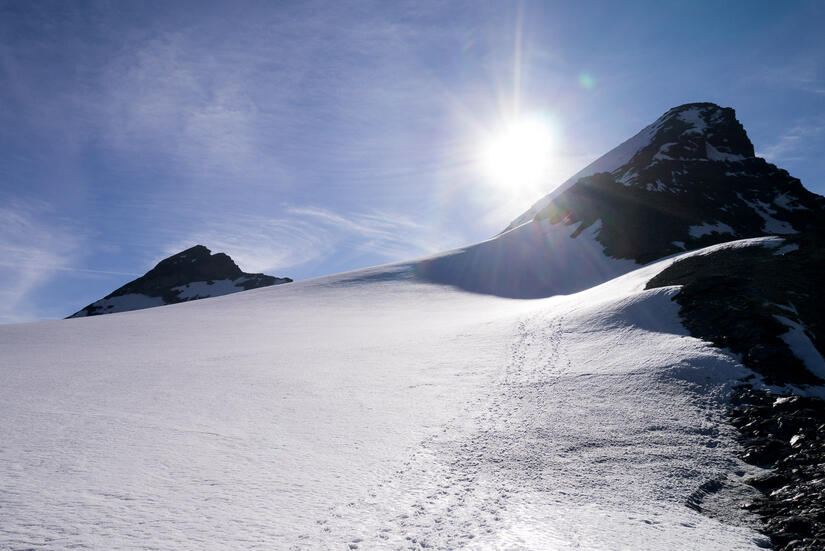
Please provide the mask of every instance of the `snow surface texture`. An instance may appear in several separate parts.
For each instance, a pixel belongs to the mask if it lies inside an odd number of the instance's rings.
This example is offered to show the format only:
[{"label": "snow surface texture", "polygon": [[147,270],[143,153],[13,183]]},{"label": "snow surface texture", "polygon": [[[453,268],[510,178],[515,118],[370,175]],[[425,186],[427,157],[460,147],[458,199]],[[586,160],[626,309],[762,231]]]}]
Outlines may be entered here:
[{"label": "snow surface texture", "polygon": [[731,357],[686,334],[678,320],[673,287],[643,291],[646,282],[676,259],[725,247],[781,245],[781,239],[764,238],[726,244],[660,261],[580,293],[535,300],[512,300],[421,282],[412,263],[387,266],[166,307],[76,320],[0,326],[0,406],[0,548],[5,549],[478,549],[752,549],[769,544],[742,516],[715,521],[684,505],[694,490],[738,467],[732,430],[724,421],[722,398],[729,383],[746,372]]}]

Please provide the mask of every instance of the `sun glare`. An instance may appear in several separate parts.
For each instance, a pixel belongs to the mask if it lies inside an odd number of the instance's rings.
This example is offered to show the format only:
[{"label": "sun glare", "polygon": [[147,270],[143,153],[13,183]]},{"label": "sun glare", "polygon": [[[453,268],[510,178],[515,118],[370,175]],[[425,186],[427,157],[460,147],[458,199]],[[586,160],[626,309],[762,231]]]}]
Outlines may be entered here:
[{"label": "sun glare", "polygon": [[483,171],[498,185],[513,188],[533,187],[545,176],[548,168],[554,139],[552,129],[548,123],[539,119],[523,119],[509,124],[498,134],[489,138],[481,150],[481,163]]}]

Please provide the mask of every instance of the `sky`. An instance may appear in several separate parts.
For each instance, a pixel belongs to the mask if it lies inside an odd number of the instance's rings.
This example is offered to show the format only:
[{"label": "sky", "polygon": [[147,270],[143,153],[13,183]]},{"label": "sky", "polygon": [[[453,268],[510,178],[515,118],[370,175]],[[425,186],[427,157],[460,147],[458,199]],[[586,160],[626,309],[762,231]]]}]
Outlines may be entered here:
[{"label": "sky", "polygon": [[[243,270],[302,279],[422,256],[490,238],[555,186],[677,105],[703,100],[734,108],[760,155],[788,171],[811,190],[825,195],[825,38],[825,4],[818,2],[663,2],[441,1],[395,2],[232,1],[53,2],[0,0],[0,324],[63,318],[150,269],[163,258],[198,243],[231,256]],[[540,120],[553,135],[540,176],[524,182],[504,181],[485,164],[484,149],[512,120]]]}]

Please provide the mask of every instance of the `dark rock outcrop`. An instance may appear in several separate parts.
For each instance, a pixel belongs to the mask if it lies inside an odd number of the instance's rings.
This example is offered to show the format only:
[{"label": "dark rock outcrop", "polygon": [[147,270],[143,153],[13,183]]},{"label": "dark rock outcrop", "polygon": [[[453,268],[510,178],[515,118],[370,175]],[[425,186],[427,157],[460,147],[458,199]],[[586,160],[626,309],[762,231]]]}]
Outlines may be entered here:
[{"label": "dark rock outcrop", "polygon": [[723,249],[711,254],[693,256],[675,263],[648,282],[647,288],[681,284],[682,289],[674,299],[679,305],[684,324],[691,334],[740,355],[744,364],[764,377],[766,383],[774,385],[825,384],[820,377],[809,371],[781,337],[792,329],[791,323],[805,328],[806,336],[820,353],[825,357],[825,289],[820,282],[825,270],[825,247],[820,233],[785,237],[785,243],[778,247],[756,247]]},{"label": "dark rock outcrop", "polygon": [[815,398],[796,396],[780,396],[744,385],[735,392],[731,414],[732,423],[739,429],[744,461],[770,470],[767,474],[751,478],[745,481],[761,492],[760,496],[744,504],[745,508],[761,516],[765,523],[765,529],[777,551],[796,551],[825,549],[825,454],[825,401]]}]

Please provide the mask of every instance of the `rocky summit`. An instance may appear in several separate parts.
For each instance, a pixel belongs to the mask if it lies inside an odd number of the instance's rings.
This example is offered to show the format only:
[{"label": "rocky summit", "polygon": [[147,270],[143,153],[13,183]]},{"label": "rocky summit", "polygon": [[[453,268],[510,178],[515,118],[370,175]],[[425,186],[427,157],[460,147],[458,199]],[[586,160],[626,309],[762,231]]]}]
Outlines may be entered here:
[{"label": "rocky summit", "polygon": [[754,155],[754,148],[733,110],[710,103],[692,103],[670,109],[655,122],[569,180],[513,222],[508,229],[532,219],[577,226],[574,236],[597,223],[601,224],[597,237],[608,256],[645,263],[667,255],[741,238],[771,235],[788,235],[822,228],[825,224],[825,198],[810,192],[785,171]]},{"label": "rocky summit", "polygon": [[202,245],[196,245],[161,261],[152,269],[144,275],[124,285],[105,297],[88,305],[69,318],[83,317],[141,309],[223,295],[246,290],[291,282],[291,278],[280,278],[258,273],[247,273],[242,271],[229,256],[224,253],[212,254],[208,248]]}]

